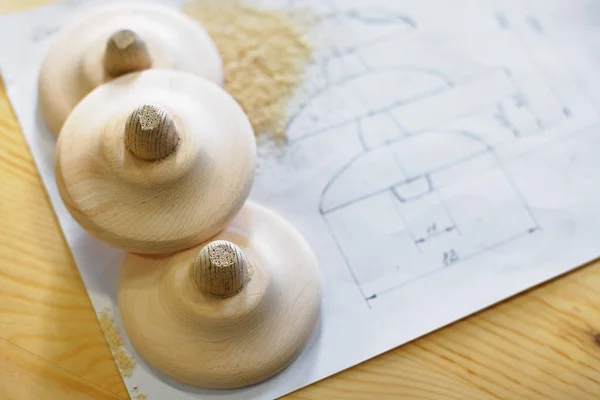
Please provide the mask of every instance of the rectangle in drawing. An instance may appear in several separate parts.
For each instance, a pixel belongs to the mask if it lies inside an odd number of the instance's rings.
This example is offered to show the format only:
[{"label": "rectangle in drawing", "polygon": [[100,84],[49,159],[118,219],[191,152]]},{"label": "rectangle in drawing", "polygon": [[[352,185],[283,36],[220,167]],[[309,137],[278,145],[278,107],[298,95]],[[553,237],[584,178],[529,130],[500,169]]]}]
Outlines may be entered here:
[{"label": "rectangle in drawing", "polygon": [[506,174],[503,168],[499,167],[480,174],[474,174],[452,185],[439,189],[440,196],[444,198],[449,211],[452,215],[463,237],[467,238],[471,252],[479,252],[491,247],[539,228],[533,215],[529,209],[526,201],[521,195],[518,189],[512,182],[511,177]]},{"label": "rectangle in drawing", "polygon": [[418,255],[418,250],[398,208],[397,198],[388,190],[322,215],[357,280],[359,285],[366,283],[390,272],[397,271],[397,266],[408,257],[414,257]]}]

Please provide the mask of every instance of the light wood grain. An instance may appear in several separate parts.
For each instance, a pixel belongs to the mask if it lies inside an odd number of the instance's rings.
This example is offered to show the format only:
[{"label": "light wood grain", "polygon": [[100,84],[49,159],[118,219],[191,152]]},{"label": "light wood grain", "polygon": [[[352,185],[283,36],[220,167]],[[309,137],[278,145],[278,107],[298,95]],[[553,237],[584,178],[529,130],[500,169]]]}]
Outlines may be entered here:
[{"label": "light wood grain", "polygon": [[[41,112],[50,131],[58,135],[64,122],[75,105],[92,90],[102,84],[126,73],[147,68],[174,69],[196,74],[218,85],[222,84],[223,77],[221,59],[215,45],[201,25],[177,9],[155,3],[122,1],[96,4],[93,8],[81,10],[73,19],[68,21],[53,38],[42,62],[39,80],[39,99]],[[136,41],[128,42],[130,46],[123,46],[123,32],[135,32]]]},{"label": "light wood grain", "polygon": [[[596,262],[487,310],[285,397],[289,399],[520,399],[591,400],[600,396],[600,262]],[[17,387],[1,385],[0,398],[21,399],[19,389],[38,384],[46,389],[40,399],[53,400],[77,399],[80,392],[70,386],[70,379],[63,374],[45,374],[42,369],[30,369],[28,374],[21,374],[22,366],[31,358],[30,354],[91,384],[117,394],[125,400],[128,396],[103,336],[17,123],[2,87],[0,92],[0,281],[0,337],[18,351],[0,348],[1,377],[20,375]],[[0,0],[0,12],[14,11],[22,7],[43,4],[46,0]],[[56,387],[67,388],[60,393]]]},{"label": "light wood grain", "polygon": [[[194,74],[171,70],[151,69],[125,75],[96,88],[77,105],[67,119],[57,141],[55,172],[59,190],[67,209],[85,230],[100,240],[127,251],[146,254],[163,254],[175,252],[197,245],[219,232],[238,212],[249,194],[254,177],[256,152],[255,138],[250,122],[239,105],[220,87]],[[138,119],[140,108],[161,111],[171,121],[145,133],[131,122]],[[153,119],[163,118],[144,114],[145,126]]]},{"label": "light wood grain", "polygon": [[[125,259],[119,287],[119,310],[127,336],[138,352],[156,368],[176,380],[195,386],[210,388],[236,388],[258,383],[281,371],[298,355],[312,333],[320,311],[321,299],[321,275],[315,255],[308,244],[292,225],[278,215],[263,207],[248,202],[226,228],[208,242],[171,256],[146,256],[130,254]],[[238,267],[247,263],[240,260],[248,258],[248,281],[240,288],[232,287],[227,298],[217,298],[204,292],[210,285],[199,286],[194,276],[198,271],[196,261],[200,258],[202,266],[211,266],[210,262],[203,261],[206,251],[227,243],[235,245],[240,250],[232,249],[231,260],[239,260]]]},{"label": "light wood grain", "polygon": [[61,368],[50,362],[0,338],[0,398],[4,399],[27,400],[33,400],[53,398],[80,400],[103,399],[119,400],[121,397]]},{"label": "light wood grain", "polygon": [[3,86],[0,91],[0,202],[0,300],[0,337],[13,344],[87,381],[126,398],[126,390],[104,338],[79,275],[41,182],[8,101]]}]

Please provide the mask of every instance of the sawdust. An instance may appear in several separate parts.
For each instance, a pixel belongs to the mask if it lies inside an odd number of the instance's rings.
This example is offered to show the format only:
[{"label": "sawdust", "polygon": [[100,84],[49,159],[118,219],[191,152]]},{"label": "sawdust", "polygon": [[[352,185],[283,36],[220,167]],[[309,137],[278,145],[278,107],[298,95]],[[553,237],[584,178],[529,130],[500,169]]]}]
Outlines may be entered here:
[{"label": "sawdust", "polygon": [[201,22],[218,47],[223,62],[224,74],[224,89],[237,100],[248,116],[252,124],[255,134],[269,134],[274,139],[281,139],[285,137],[285,127],[287,120],[286,103],[302,80],[303,70],[310,58],[311,48],[304,38],[304,34],[308,26],[302,16],[304,10],[295,17],[288,11],[273,9],[263,9],[233,1],[195,0],[184,6],[184,10],[188,15]]},{"label": "sawdust", "polygon": [[147,400],[147,395],[139,392],[139,388],[136,386],[133,387],[133,391],[135,398],[135,400]]},{"label": "sawdust", "polygon": [[130,377],[136,364],[134,359],[125,351],[120,335],[112,318],[108,310],[105,309],[99,312],[99,321],[103,330],[109,346],[113,354],[121,374],[125,377]]}]

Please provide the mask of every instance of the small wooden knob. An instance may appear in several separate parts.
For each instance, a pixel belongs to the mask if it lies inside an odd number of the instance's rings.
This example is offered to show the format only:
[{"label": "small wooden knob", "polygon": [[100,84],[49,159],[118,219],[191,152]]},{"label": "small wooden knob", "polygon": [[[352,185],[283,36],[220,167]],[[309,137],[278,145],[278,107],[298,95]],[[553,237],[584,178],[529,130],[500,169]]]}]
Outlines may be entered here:
[{"label": "small wooden knob", "polygon": [[179,8],[151,1],[103,1],[81,13],[76,13],[70,23],[64,24],[53,38],[40,66],[38,85],[38,99],[41,115],[51,132],[58,135],[74,107],[93,90],[117,77],[129,75],[132,71],[141,72],[153,69],[185,71],[202,77],[220,86],[223,82],[222,61],[217,47],[202,25],[182,12]]},{"label": "small wooden knob", "polygon": [[164,159],[174,152],[178,145],[180,138],[173,119],[169,112],[158,106],[152,105],[144,105],[137,108],[131,113],[126,122],[124,134],[124,140],[126,148],[135,156],[143,160],[150,161],[156,161]]},{"label": "small wooden knob", "polygon": [[203,247],[196,259],[193,268],[194,274],[194,278],[201,292],[211,296],[224,298],[233,296],[243,288],[247,279],[248,271],[248,262],[244,254],[240,248],[231,242],[223,240],[218,240],[210,243]]},{"label": "small wooden knob", "polygon": [[107,72],[114,77],[122,75],[131,72],[138,71],[150,68],[152,64],[150,54],[144,41],[133,31],[127,29],[123,29],[112,34],[107,41],[104,59],[104,65]]}]

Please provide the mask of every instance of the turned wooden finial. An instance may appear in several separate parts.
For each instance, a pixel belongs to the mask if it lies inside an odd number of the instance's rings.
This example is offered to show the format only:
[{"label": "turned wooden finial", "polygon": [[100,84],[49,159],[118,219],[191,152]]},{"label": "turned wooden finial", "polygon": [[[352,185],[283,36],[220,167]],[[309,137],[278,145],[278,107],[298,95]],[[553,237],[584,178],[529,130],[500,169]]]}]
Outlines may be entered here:
[{"label": "turned wooden finial", "polygon": [[172,5],[153,1],[99,1],[85,12],[79,13],[67,23],[60,26],[60,32],[53,36],[40,66],[38,80],[38,100],[41,116],[51,132],[58,136],[66,120],[78,103],[94,89],[118,77],[129,75],[131,71],[144,72],[155,69],[184,71],[204,78],[219,86],[223,86],[223,62],[215,43],[203,25]]},{"label": "turned wooden finial", "polygon": [[223,240],[218,240],[210,243],[203,247],[199,253],[194,263],[193,276],[201,292],[211,296],[224,298],[233,296],[241,290],[245,284],[248,272],[248,263],[244,254],[240,248],[233,243]]},{"label": "turned wooden finial", "polygon": [[174,121],[169,112],[160,107],[153,105],[144,105],[135,109],[128,118],[125,125],[124,138],[126,148],[135,156],[146,161],[157,161],[165,158],[175,151],[180,139]]},{"label": "turned wooden finial", "polygon": [[[119,313],[128,339],[136,350],[152,367],[181,383],[210,389],[231,389],[260,383],[280,372],[296,358],[307,343],[317,325],[321,308],[321,275],[316,256],[300,233],[287,221],[270,210],[247,201],[240,211],[212,240],[184,250],[157,257],[128,253],[121,266],[118,294]],[[202,204],[195,209],[201,211]]]},{"label": "turned wooden finial", "polygon": [[146,69],[150,68],[152,62],[150,54],[144,41],[134,32],[127,29],[123,29],[112,34],[107,41],[104,60],[104,65],[107,72],[113,76],[119,76],[127,73]]},{"label": "turned wooden finial", "polygon": [[[169,254],[205,244],[223,229],[239,211],[250,194],[256,167],[256,139],[248,118],[232,96],[219,86],[196,75],[167,69],[153,68],[115,78],[95,88],[73,110],[60,134],[61,140],[56,143],[55,174],[61,197],[69,212],[85,230],[101,241],[120,249],[141,254]],[[193,288],[195,295],[202,297],[190,277],[186,277],[187,284]],[[112,209],[116,204],[119,212],[89,212],[100,209]],[[192,263],[191,259],[185,267],[190,270]],[[198,256],[199,247],[192,256]]]}]

